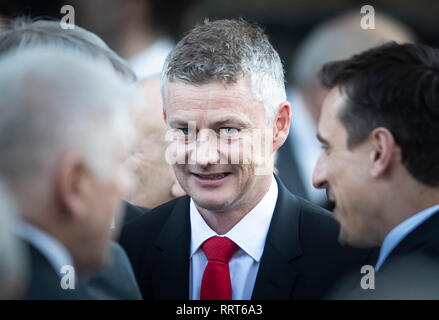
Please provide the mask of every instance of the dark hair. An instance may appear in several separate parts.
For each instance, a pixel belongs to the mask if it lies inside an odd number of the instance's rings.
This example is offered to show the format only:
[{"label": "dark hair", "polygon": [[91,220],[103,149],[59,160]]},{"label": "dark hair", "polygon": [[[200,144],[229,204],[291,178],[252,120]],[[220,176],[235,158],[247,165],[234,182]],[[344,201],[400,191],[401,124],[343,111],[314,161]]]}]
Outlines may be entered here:
[{"label": "dark hair", "polygon": [[396,142],[402,150],[402,160],[407,169],[413,177],[424,184],[431,186],[439,186],[439,51],[423,45],[401,44],[391,42],[366,51],[349,59],[325,64],[320,72],[320,78],[323,85],[328,88],[338,87],[347,96],[347,104],[339,111],[338,116],[348,133],[347,147],[352,148],[364,141],[375,127],[385,127],[392,133]]}]

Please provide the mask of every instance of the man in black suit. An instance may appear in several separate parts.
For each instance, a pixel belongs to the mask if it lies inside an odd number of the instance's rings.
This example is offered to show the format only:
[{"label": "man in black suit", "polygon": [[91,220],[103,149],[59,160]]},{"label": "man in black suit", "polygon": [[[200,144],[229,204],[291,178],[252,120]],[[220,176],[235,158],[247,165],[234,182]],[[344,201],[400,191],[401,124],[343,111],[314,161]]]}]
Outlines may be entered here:
[{"label": "man in black suit", "polygon": [[151,209],[134,205],[128,202],[124,201],[124,215],[122,221],[120,222],[121,226],[122,226],[136,218],[137,218],[148,212]]},{"label": "man in black suit", "polygon": [[[104,61],[112,66],[117,75],[127,82],[133,82],[136,77],[126,62],[107,46],[97,35],[77,26],[73,29],[63,30],[58,21],[40,20],[32,21],[25,18],[18,18],[10,21],[7,31],[4,31],[0,37],[0,54],[16,49],[23,50],[37,46],[49,47],[54,46],[77,51],[90,58]],[[134,278],[132,269],[122,248],[117,243],[112,243],[110,247],[112,254],[111,263],[104,269],[80,279],[79,286],[89,299],[105,299],[109,298],[130,299],[135,299],[141,296]],[[131,219],[143,213],[146,209],[125,203],[125,214],[122,223]]]},{"label": "man in black suit", "polygon": [[[439,149],[437,145],[439,113],[439,51],[422,45],[388,43],[347,59],[325,65],[321,72],[322,83],[331,90],[324,103],[318,127],[318,138],[322,143],[323,149],[313,175],[313,182],[316,187],[327,189],[330,200],[335,202],[334,214],[341,226],[339,238],[341,242],[356,247],[381,247],[375,268],[376,276],[376,290],[367,291],[370,297],[388,298],[421,297],[424,289],[431,293],[431,288],[438,287],[436,272],[419,272],[425,264],[419,261],[429,261],[425,266],[429,270],[438,270],[439,244],[437,236],[439,225]],[[430,287],[423,289],[421,283],[430,283]],[[431,298],[439,298],[437,291]],[[396,281],[403,278],[405,282]]]},{"label": "man in black suit", "polygon": [[359,273],[367,252],[342,248],[337,242],[338,228],[336,222],[326,211],[291,194],[273,174],[274,152],[284,143],[289,131],[291,114],[289,104],[286,100],[282,65],[278,55],[261,29],[242,20],[219,20],[211,22],[207,21],[196,27],[180,41],[168,57],[162,75],[162,93],[164,100],[164,118],[170,128],[169,135],[172,141],[167,150],[168,161],[173,164],[177,179],[188,195],[164,204],[126,225],[120,240],[132,263],[144,299],[320,299],[337,277],[354,268]]},{"label": "man in black suit", "polygon": [[[26,298],[31,299],[47,299],[84,298],[76,281],[82,275],[107,265],[111,255],[110,243],[116,229],[109,229],[113,220],[117,220],[122,207],[121,194],[130,178],[121,167],[129,145],[125,138],[132,136],[130,108],[135,105],[137,96],[134,86],[119,77],[108,62],[94,59],[77,51],[48,45],[11,51],[1,57],[0,94],[2,98],[0,104],[0,172],[16,201],[23,219],[14,230],[30,249],[30,286]],[[126,261],[125,266],[130,267]]]}]

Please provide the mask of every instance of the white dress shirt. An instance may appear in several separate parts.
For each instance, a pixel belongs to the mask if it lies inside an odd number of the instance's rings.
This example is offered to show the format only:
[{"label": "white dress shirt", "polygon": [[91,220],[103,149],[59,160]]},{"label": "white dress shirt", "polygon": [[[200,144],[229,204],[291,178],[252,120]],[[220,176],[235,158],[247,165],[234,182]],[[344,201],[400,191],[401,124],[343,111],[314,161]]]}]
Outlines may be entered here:
[{"label": "white dress shirt", "polygon": [[293,151],[296,158],[299,169],[299,175],[301,176],[306,193],[311,201],[318,203],[324,203],[326,200],[326,193],[324,189],[316,189],[312,183],[312,175],[316,164],[322,150],[319,142],[316,137],[317,131],[317,126],[306,108],[302,97],[298,91],[294,90],[288,93],[291,104],[291,124],[290,133],[291,139],[286,141],[292,144]]},{"label": "white dress shirt", "polygon": [[70,254],[63,244],[47,233],[36,227],[26,222],[19,222],[13,226],[13,230],[16,235],[32,245],[45,257],[61,279],[65,275],[61,273],[61,266],[68,265],[74,267],[73,261]]},{"label": "white dress shirt", "polygon": [[[269,190],[255,207],[248,213],[228,232],[222,236],[228,237],[240,247],[231,259],[229,263],[233,300],[250,300],[252,295],[253,289],[263,252],[268,231],[278,196],[278,187],[275,179],[273,176]],[[191,237],[190,266],[190,288],[189,296],[191,300],[199,300],[202,279],[204,271],[208,261],[201,247],[204,241],[218,234],[209,227],[202,217],[191,198],[190,203]]]},{"label": "white dress shirt", "polygon": [[385,238],[381,247],[379,257],[375,267],[375,271],[378,271],[386,259],[396,246],[411,232],[434,214],[439,213],[439,204],[432,207],[430,207],[410,217],[402,222],[390,231]]}]

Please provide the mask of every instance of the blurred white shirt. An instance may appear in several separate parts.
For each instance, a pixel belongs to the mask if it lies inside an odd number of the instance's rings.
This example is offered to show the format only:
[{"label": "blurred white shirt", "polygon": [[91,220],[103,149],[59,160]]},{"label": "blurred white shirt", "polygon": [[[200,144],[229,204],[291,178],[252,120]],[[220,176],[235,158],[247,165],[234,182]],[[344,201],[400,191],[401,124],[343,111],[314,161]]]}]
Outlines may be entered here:
[{"label": "blurred white shirt", "polygon": [[326,200],[326,193],[324,189],[316,189],[312,184],[312,177],[313,171],[322,150],[316,137],[317,129],[315,124],[311,116],[307,110],[303,100],[299,92],[293,89],[288,95],[291,103],[292,113],[291,126],[289,135],[291,136],[290,142],[292,143],[293,152],[296,158],[299,169],[299,175],[300,175],[307,194],[310,200],[315,203],[324,203]]},{"label": "blurred white shirt", "polygon": [[129,59],[128,62],[135,73],[139,81],[147,78],[151,78],[156,76],[159,77],[163,67],[165,60],[167,56],[174,47],[174,42],[170,39],[162,39],[158,40],[145,50],[141,52],[135,56]]}]

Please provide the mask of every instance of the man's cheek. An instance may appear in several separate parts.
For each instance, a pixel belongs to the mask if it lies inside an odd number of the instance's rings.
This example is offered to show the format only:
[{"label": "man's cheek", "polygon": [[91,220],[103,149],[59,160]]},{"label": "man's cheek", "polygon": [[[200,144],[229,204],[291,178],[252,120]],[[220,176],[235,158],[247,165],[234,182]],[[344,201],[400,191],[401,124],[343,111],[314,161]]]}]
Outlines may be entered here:
[{"label": "man's cheek", "polygon": [[243,164],[243,148],[242,141],[237,139],[235,140],[220,140],[219,145],[218,151],[220,155],[220,164]]},{"label": "man's cheek", "polygon": [[273,131],[269,129],[261,130],[263,129],[256,129],[252,131],[251,142],[251,163],[255,169],[255,175],[265,175],[272,174],[273,172],[271,161],[273,150]]}]

